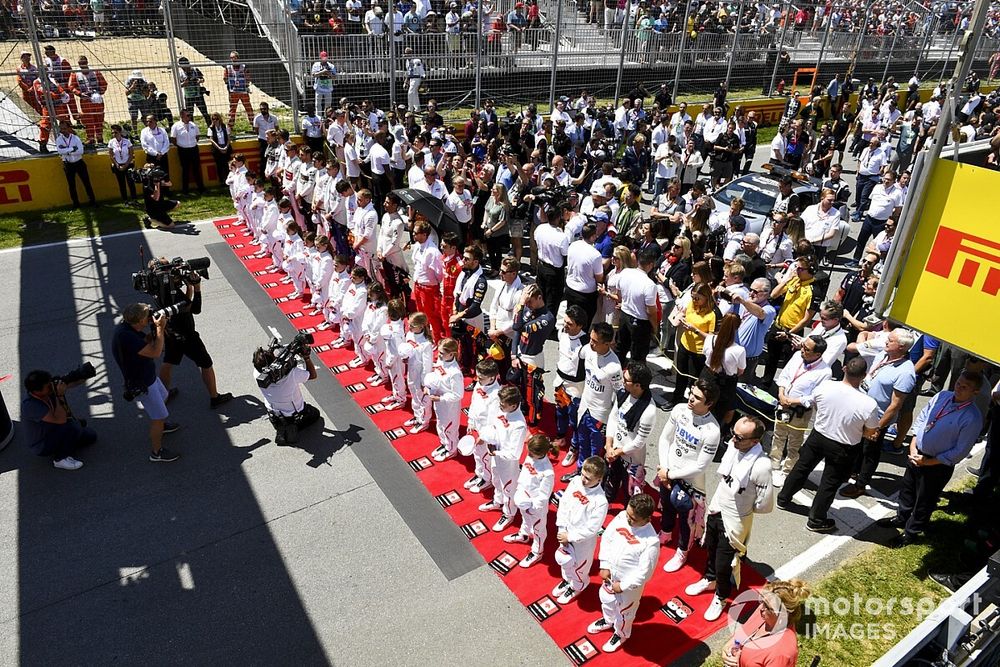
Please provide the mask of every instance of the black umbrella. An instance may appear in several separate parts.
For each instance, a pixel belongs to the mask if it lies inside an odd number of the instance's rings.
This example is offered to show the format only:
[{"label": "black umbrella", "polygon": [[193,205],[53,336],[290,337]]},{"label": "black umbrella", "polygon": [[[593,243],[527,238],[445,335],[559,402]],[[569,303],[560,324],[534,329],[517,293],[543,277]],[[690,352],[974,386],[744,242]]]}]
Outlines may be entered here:
[{"label": "black umbrella", "polygon": [[449,232],[454,232],[460,239],[464,238],[464,232],[459,222],[445,205],[443,200],[439,199],[424,191],[411,188],[405,188],[391,191],[396,195],[407,205],[428,219],[429,223],[437,230],[439,236]]}]

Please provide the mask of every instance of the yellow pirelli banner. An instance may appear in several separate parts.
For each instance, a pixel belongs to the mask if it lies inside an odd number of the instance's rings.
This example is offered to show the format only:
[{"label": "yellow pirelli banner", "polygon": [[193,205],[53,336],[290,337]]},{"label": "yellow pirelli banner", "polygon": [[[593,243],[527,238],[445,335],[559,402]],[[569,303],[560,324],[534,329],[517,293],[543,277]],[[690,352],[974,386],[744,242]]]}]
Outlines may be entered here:
[{"label": "yellow pirelli banner", "polygon": [[923,210],[901,272],[896,293],[890,309],[890,317],[910,326],[1000,364],[1000,205],[1000,173],[983,168],[939,159],[932,172]]}]

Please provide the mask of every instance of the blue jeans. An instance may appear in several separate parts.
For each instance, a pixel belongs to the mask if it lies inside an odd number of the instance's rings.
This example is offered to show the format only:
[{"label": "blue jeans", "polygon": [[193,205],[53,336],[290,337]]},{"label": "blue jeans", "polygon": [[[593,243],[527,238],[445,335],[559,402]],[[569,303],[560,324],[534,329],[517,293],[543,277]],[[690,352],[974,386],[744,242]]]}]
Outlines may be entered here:
[{"label": "blue jeans", "polygon": [[578,471],[582,469],[583,461],[592,456],[603,456],[605,448],[606,424],[595,419],[588,410],[582,415],[573,439],[578,453],[577,464]]},{"label": "blue jeans", "polygon": [[882,232],[885,228],[886,221],[882,220],[877,220],[865,214],[859,234],[853,256],[855,260],[860,260],[864,253],[865,246],[870,239]]}]

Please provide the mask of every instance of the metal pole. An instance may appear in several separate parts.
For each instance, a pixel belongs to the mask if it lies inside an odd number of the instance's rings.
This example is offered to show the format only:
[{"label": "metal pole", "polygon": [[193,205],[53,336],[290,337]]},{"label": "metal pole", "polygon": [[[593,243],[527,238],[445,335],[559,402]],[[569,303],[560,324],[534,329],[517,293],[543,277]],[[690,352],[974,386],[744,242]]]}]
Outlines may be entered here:
[{"label": "metal pole", "polygon": [[890,46],[890,50],[888,56],[885,58],[886,62],[881,81],[884,83],[887,80],[890,63],[892,60],[896,43],[900,30],[900,26],[896,26]]},{"label": "metal pole", "polygon": [[818,78],[820,66],[825,52],[833,22],[832,19],[833,5],[831,5],[830,13],[824,16],[827,22],[816,63],[813,81],[813,86]]},{"label": "metal pole", "polygon": [[298,67],[296,55],[299,44],[297,37],[297,31],[294,26],[289,0],[285,0],[284,4],[285,14],[285,28],[287,32],[286,46],[289,69],[292,115],[294,132],[297,134],[301,133],[299,112]]},{"label": "metal pole", "polygon": [[168,49],[171,60],[170,69],[174,84],[176,98],[180,108],[184,108],[185,103],[179,77],[178,59],[173,29],[171,8],[172,0],[163,0],[166,33]]},{"label": "metal pole", "polygon": [[864,18],[857,42],[847,72],[852,73],[856,64],[858,54],[862,47],[863,46],[868,24],[872,13],[872,9],[874,4],[874,0],[866,7]]},{"label": "metal pole", "polygon": [[[57,123],[55,108],[50,92],[51,88],[48,72],[43,60],[37,37],[38,33],[34,13],[33,3],[29,1],[22,4],[24,5],[32,49],[35,57],[43,89],[45,93],[45,98],[44,102],[50,119],[50,124]],[[57,126],[54,130],[59,131]]]},{"label": "metal pole", "polygon": [[961,37],[961,32],[956,25],[955,28],[955,34],[948,51],[945,62],[942,68],[942,78],[947,68],[948,64],[950,61],[951,56]]},{"label": "metal pole", "polygon": [[877,312],[885,310],[899,277],[900,270],[910,249],[917,222],[920,218],[928,185],[947,138],[957,126],[953,124],[954,113],[961,91],[961,85],[971,70],[974,58],[967,47],[971,43],[977,42],[984,30],[990,0],[976,0],[970,30],[966,33],[965,44],[959,55],[952,81],[947,91],[948,103],[943,105],[933,141],[922,154],[924,171],[907,193],[899,226],[885,262],[885,268],[876,294],[874,307]]},{"label": "metal pole", "polygon": [[550,73],[549,108],[551,112],[555,107],[557,66],[562,24],[562,10],[563,4],[562,0],[557,0],[557,8],[556,27],[552,45],[552,61]]},{"label": "metal pole", "polygon": [[687,36],[687,29],[691,6],[691,0],[685,0],[686,5],[683,23],[681,30],[680,42],[677,57],[677,61],[675,71],[675,78],[672,93],[672,99],[676,104],[678,95],[682,61],[684,52],[684,47]]},{"label": "metal pole", "polygon": [[738,8],[738,12],[735,33],[734,31],[733,45],[728,56],[727,70],[725,80],[727,88],[728,89],[734,62],[735,55],[739,42],[740,26],[744,4],[744,0],[740,0]]},{"label": "metal pole", "polygon": [[481,74],[483,50],[482,43],[482,0],[477,1],[477,34],[476,39],[477,51],[475,67],[475,105],[476,109],[481,109]]},{"label": "metal pole", "polygon": [[778,68],[780,61],[780,57],[781,47],[784,42],[788,28],[790,9],[791,4],[789,0],[786,3],[782,29],[778,44],[776,46],[777,52],[775,56],[775,62],[773,68],[770,84],[768,90],[768,97],[772,95],[775,87]]},{"label": "metal pole", "polygon": [[622,39],[614,96],[614,109],[618,107],[621,85],[622,81],[626,47],[628,42],[629,30],[629,21],[632,2],[630,0],[626,4],[622,30]]},{"label": "metal pole", "polygon": [[[389,41],[388,47],[389,61],[389,90],[390,108],[395,111],[396,107],[397,92],[396,89],[396,47],[394,13],[395,9],[394,0],[388,0],[387,27],[386,33]],[[400,124],[403,119],[399,119]]]},{"label": "metal pole", "polygon": [[914,76],[919,76],[919,71],[921,63],[924,57],[925,51],[929,50],[930,46],[932,45],[934,30],[936,26],[937,16],[932,13],[929,27],[925,36],[924,42],[920,49],[914,71]]}]

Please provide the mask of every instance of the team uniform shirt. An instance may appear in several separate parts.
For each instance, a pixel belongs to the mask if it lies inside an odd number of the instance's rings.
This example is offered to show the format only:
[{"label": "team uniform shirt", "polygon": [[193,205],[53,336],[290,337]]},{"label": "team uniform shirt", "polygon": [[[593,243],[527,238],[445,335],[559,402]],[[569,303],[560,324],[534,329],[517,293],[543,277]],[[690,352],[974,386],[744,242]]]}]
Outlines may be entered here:
[{"label": "team uniform shirt", "polygon": [[254,117],[253,126],[257,131],[257,136],[260,141],[266,141],[268,130],[277,129],[278,123],[277,117],[269,114],[266,117],[259,113]]},{"label": "team uniform shirt", "polygon": [[583,240],[579,240],[571,243],[568,248],[567,259],[566,287],[581,293],[589,294],[597,291],[598,276],[603,274],[603,258],[593,245]]},{"label": "team uniform shirt", "polygon": [[593,419],[600,423],[607,423],[616,397],[616,392],[624,388],[622,369],[617,353],[610,350],[605,355],[599,355],[587,344],[581,349],[580,356],[584,363],[585,373],[585,382],[578,413],[581,417],[588,411]]},{"label": "team uniform shirt", "polygon": [[517,481],[516,490],[513,496],[514,502],[519,508],[528,507],[533,514],[543,514],[547,512],[548,504],[553,490],[555,474],[548,456],[536,459],[529,456],[522,465]]},{"label": "team uniform shirt", "polygon": [[486,325],[482,304],[488,289],[488,284],[481,266],[474,271],[463,270],[453,289],[453,297],[456,311],[466,311],[463,320],[466,324],[481,331],[485,329]]},{"label": "team uniform shirt", "polygon": [[83,157],[84,149],[82,142],[78,136],[72,133],[67,136],[61,133],[56,136],[56,143],[57,151],[63,162],[72,164],[80,161]]},{"label": "team uniform shirt", "polygon": [[499,414],[500,410],[498,393],[500,388],[500,383],[495,380],[486,386],[477,382],[473,391],[468,412],[467,431],[478,433]]},{"label": "team uniform shirt", "polygon": [[544,355],[544,344],[555,325],[555,319],[551,312],[543,307],[535,311],[525,307],[521,312],[516,314],[512,328],[516,335],[512,345],[512,358],[517,358],[523,363],[538,369],[544,369],[545,360]]},{"label": "team uniform shirt", "polygon": [[376,227],[378,219],[373,205],[370,201],[365,207],[357,209],[354,213],[352,224],[352,229],[357,241],[363,237],[365,239],[359,249],[361,252],[366,253],[369,259],[375,257],[376,247]]},{"label": "team uniform shirt", "polygon": [[441,282],[443,270],[442,263],[442,255],[436,245],[428,238],[422,243],[417,243],[413,245],[412,255],[414,284],[422,286],[438,286]]},{"label": "team uniform shirt", "polygon": [[597,536],[603,526],[608,510],[608,503],[600,483],[590,488],[584,486],[581,477],[577,476],[569,484],[561,495],[555,521],[558,531],[566,530],[568,540],[578,551],[589,543],[591,555],[596,542]]},{"label": "team uniform shirt", "polygon": [[637,401],[631,394],[625,393],[623,398],[619,395],[619,405],[611,410],[607,431],[607,437],[613,438],[615,447],[622,449],[622,458],[628,469],[630,477],[634,479],[644,479],[645,473],[646,448],[656,421],[656,405],[651,399],[642,412],[633,431],[628,429],[626,419],[627,414]]},{"label": "team uniform shirt", "polygon": [[155,157],[166,154],[169,149],[169,138],[166,131],[158,126],[152,129],[148,127],[143,128],[140,134],[140,143],[144,151],[149,155]]},{"label": "team uniform shirt", "polygon": [[495,292],[494,297],[489,309],[489,317],[492,328],[503,332],[508,338],[512,339],[514,335],[513,329],[514,317],[523,287],[519,277],[515,277],[514,281],[508,285],[505,281]]},{"label": "team uniform shirt", "polygon": [[296,196],[311,204],[312,204],[314,197],[317,175],[317,168],[311,163],[302,162],[297,175]]},{"label": "team uniform shirt", "polygon": [[610,570],[611,581],[618,582],[622,591],[641,591],[652,575],[658,558],[660,545],[657,533],[650,522],[636,529],[629,525],[626,511],[622,511],[609,523],[602,535],[599,554],[600,568]]},{"label": "team uniform shirt", "polygon": [[670,480],[680,480],[687,483],[696,491],[702,494],[706,493],[706,473],[708,465],[712,462],[719,445],[721,436],[718,422],[711,413],[701,416],[695,415],[686,404],[680,404],[673,408],[661,433],[658,446],[661,458],[666,457],[666,467]]},{"label": "team uniform shirt", "polygon": [[846,350],[848,345],[847,335],[839,323],[831,329],[824,329],[822,325],[815,328],[811,331],[811,335],[817,335],[822,337],[827,343],[827,348],[822,357],[825,362],[832,367],[838,361],[839,361]]}]

